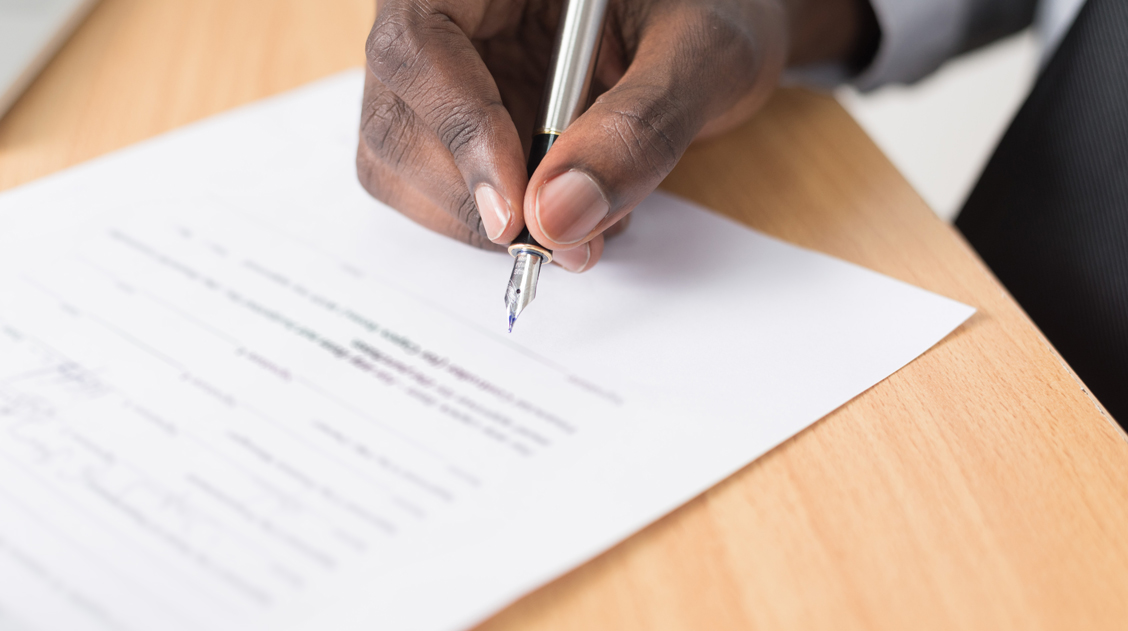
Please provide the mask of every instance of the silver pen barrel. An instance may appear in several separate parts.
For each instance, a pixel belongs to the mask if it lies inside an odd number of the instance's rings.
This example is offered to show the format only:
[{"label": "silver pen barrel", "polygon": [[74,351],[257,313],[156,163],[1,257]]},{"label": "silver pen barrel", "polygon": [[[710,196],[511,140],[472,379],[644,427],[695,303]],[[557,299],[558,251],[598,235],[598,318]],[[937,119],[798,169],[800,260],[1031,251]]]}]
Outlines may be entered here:
[{"label": "silver pen barrel", "polygon": [[546,84],[536,134],[548,133],[559,135],[584,112],[587,103],[602,36],[608,0],[566,0],[564,6],[549,68],[550,72]]},{"label": "silver pen barrel", "polygon": [[[532,176],[539,164],[559,135],[582,114],[587,104],[603,31],[608,0],[565,0],[552,55],[537,127],[534,135],[528,163],[528,176]],[[526,227],[508,248],[515,260],[505,297],[510,332],[517,317],[534,299],[541,265],[551,261],[552,252],[537,243]]]}]

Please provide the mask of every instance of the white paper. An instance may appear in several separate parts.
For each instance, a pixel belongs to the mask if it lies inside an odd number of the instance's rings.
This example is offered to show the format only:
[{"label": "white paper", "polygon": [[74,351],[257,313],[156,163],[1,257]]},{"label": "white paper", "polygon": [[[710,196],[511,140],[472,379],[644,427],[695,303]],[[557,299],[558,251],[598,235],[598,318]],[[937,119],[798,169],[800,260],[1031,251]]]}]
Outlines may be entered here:
[{"label": "white paper", "polygon": [[7,235],[0,286],[0,627],[56,629],[459,629],[471,625],[533,588],[588,559],[714,484],[906,364],[964,322],[973,309],[843,262],[769,238],[668,196],[655,194],[637,210],[630,231],[610,243],[598,268],[581,276],[546,268],[537,299],[507,336],[502,295],[511,260],[430,234],[374,201],[356,184],[353,164],[362,76],[351,72],[174,132],[0,196],[0,234]]}]

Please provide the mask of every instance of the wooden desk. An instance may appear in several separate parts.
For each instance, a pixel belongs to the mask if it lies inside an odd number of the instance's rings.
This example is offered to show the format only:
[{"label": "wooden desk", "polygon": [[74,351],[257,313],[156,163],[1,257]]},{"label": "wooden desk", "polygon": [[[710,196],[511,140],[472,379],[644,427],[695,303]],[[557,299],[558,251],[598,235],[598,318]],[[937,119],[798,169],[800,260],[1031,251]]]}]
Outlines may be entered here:
[{"label": "wooden desk", "polygon": [[[938,220],[844,111],[830,98],[786,90],[754,121],[725,139],[691,149],[664,187],[784,239],[838,256],[978,307],[979,314],[923,357],[700,497],[593,561],[523,599],[484,625],[484,629],[879,629],[1128,628],[1128,441],[954,230]],[[214,113],[363,62],[363,43],[374,12],[371,0],[105,0],[0,126],[0,188],[8,188]]]}]

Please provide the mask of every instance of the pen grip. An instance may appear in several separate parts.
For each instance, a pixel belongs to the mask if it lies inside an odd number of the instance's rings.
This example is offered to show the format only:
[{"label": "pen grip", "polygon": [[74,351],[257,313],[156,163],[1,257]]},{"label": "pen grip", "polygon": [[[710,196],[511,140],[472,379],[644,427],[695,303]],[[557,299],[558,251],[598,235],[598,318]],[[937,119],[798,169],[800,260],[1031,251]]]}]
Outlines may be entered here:
[{"label": "pen grip", "polygon": [[[559,135],[554,133],[541,132],[533,135],[531,150],[529,156],[527,167],[528,176],[531,178],[533,174]],[[514,240],[513,244],[529,244],[546,249],[534,239],[526,226]]]}]

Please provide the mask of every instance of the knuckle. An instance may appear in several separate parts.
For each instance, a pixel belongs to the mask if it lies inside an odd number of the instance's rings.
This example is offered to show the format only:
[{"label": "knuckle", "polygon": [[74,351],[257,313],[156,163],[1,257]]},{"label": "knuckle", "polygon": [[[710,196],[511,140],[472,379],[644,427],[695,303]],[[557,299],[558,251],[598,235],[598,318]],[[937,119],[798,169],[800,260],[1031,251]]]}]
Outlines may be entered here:
[{"label": "knuckle", "polygon": [[386,83],[394,82],[412,69],[414,61],[422,51],[423,45],[418,23],[419,19],[418,13],[412,9],[410,2],[397,2],[386,7],[380,12],[366,42],[366,53],[370,68],[376,76]]},{"label": "knuckle", "polygon": [[457,163],[462,163],[472,157],[476,150],[486,151],[485,146],[490,144],[489,137],[497,132],[508,121],[508,112],[500,101],[495,101],[477,95],[453,94],[447,93],[436,98],[426,118],[434,122],[433,127],[441,142],[449,151]]},{"label": "knuckle", "polygon": [[362,121],[362,132],[365,143],[377,157],[393,165],[401,164],[406,160],[412,145],[412,124],[413,113],[404,102],[390,93],[386,92],[365,103]]},{"label": "knuckle", "polygon": [[401,0],[384,8],[379,14],[367,39],[365,49],[369,66],[373,73],[387,85],[399,88],[410,86],[432,67],[435,44],[441,48],[453,41],[466,37],[462,31],[447,14],[432,7],[430,2],[422,0]]},{"label": "knuckle", "polygon": [[437,126],[437,132],[441,141],[448,149],[457,161],[468,151],[472,144],[484,131],[486,123],[481,111],[470,107],[456,106],[448,106],[443,113],[440,122]]}]

